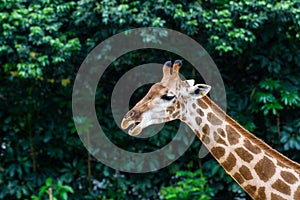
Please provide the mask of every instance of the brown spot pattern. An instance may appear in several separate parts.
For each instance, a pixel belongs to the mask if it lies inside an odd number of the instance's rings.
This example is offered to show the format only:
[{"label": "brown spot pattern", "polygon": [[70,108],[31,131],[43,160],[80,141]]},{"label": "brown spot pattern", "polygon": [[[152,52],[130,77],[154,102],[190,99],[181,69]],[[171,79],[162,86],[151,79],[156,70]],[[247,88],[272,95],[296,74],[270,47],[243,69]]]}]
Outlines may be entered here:
[{"label": "brown spot pattern", "polygon": [[256,198],[257,199],[266,199],[265,188],[266,187],[260,187],[258,190],[258,194]]},{"label": "brown spot pattern", "polygon": [[205,124],[202,129],[202,132],[205,134],[209,134],[210,130],[209,126],[206,124]]},{"label": "brown spot pattern", "polygon": [[218,133],[214,131],[213,136],[214,136],[214,140],[219,144],[224,144],[222,145],[227,146],[226,142],[222,139]]},{"label": "brown spot pattern", "polygon": [[[202,134],[201,135],[202,137],[200,139],[203,142],[205,143],[208,144],[210,141],[209,137],[207,136],[208,134],[207,132],[203,132],[203,129],[202,129]],[[206,143],[205,140],[208,140],[208,142]],[[204,128],[204,127],[203,127]]]},{"label": "brown spot pattern", "polygon": [[195,120],[198,126],[199,125],[200,125],[202,121],[200,117],[196,117]]},{"label": "brown spot pattern", "polygon": [[241,159],[249,163],[250,161],[251,163],[251,159],[252,161],[254,157],[247,151],[243,148],[242,147],[240,148],[235,149],[235,151]]},{"label": "brown spot pattern", "polygon": [[180,108],[180,104],[177,100],[176,104],[176,108],[179,109]]},{"label": "brown spot pattern", "polygon": [[241,184],[245,181],[243,177],[238,173],[235,173],[233,176],[234,179],[240,184]]},{"label": "brown spot pattern", "polygon": [[298,180],[292,173],[284,171],[281,172],[281,177],[288,183],[293,184]]},{"label": "brown spot pattern", "polygon": [[227,125],[226,126],[227,137],[230,144],[233,145],[237,144],[239,141],[240,136],[231,126]]},{"label": "brown spot pattern", "polygon": [[179,111],[175,112],[173,115],[172,113],[172,118],[174,118],[178,117],[179,113]]},{"label": "brown spot pattern", "polygon": [[253,153],[256,154],[257,154],[261,153],[261,149],[251,143],[249,140],[245,139],[244,142],[244,146]]},{"label": "brown spot pattern", "polygon": [[271,194],[271,199],[274,200],[287,200],[283,198],[276,194],[272,193]]},{"label": "brown spot pattern", "polygon": [[167,107],[166,111],[170,113],[173,113],[175,109],[173,106],[168,106],[170,107]]},{"label": "brown spot pattern", "polygon": [[216,157],[214,158],[219,159],[223,156],[224,156],[225,152],[225,149],[221,147],[214,147],[211,149],[211,153]]},{"label": "brown spot pattern", "polygon": [[222,163],[222,165],[226,171],[229,171],[227,172],[231,171],[236,164],[236,159],[232,153],[230,153],[226,160]]},{"label": "brown spot pattern", "polygon": [[256,172],[256,173],[259,177],[259,178],[265,182],[267,182],[275,173],[275,166],[273,162],[268,158],[264,156],[264,158],[263,158],[256,164],[254,168]]},{"label": "brown spot pattern", "polygon": [[271,185],[271,187],[284,194],[290,195],[291,193],[290,187],[284,182],[281,180],[279,179]]},{"label": "brown spot pattern", "polygon": [[250,171],[247,167],[243,165],[244,166],[240,167],[239,171],[241,174],[245,179],[245,180],[249,180],[253,179],[253,177]]},{"label": "brown spot pattern", "polygon": [[208,108],[207,104],[203,101],[201,100],[203,99],[199,99],[198,98],[197,103],[201,108],[206,109]]},{"label": "brown spot pattern", "polygon": [[196,111],[199,115],[203,117],[204,115],[204,113],[201,109],[197,108]]},{"label": "brown spot pattern", "polygon": [[216,141],[218,144],[224,144],[222,145],[227,146],[227,143],[225,142],[226,141],[220,138]]},{"label": "brown spot pattern", "polygon": [[248,194],[252,195],[255,194],[255,193],[257,189],[257,187],[252,185],[248,185],[244,187],[245,189],[248,193]]},{"label": "brown spot pattern", "polygon": [[181,103],[182,110],[183,109],[185,109],[185,103]]},{"label": "brown spot pattern", "polygon": [[206,135],[205,134],[202,138],[202,140],[205,144],[209,144],[210,142],[210,138]]},{"label": "brown spot pattern", "polygon": [[217,141],[219,137],[220,137],[216,131],[214,131],[213,134],[214,140]]},{"label": "brown spot pattern", "polygon": [[281,167],[286,168],[287,166],[283,163],[279,161],[277,161],[277,165]]},{"label": "brown spot pattern", "polygon": [[300,199],[300,187],[299,185],[294,195],[294,199]]},{"label": "brown spot pattern", "polygon": [[222,137],[225,137],[226,136],[224,130],[220,128],[218,128],[217,131]]},{"label": "brown spot pattern", "polygon": [[196,104],[194,102],[192,105],[193,110],[194,109],[196,108]]},{"label": "brown spot pattern", "polygon": [[223,122],[214,114],[210,112],[207,114],[207,120],[213,125],[221,125]]}]

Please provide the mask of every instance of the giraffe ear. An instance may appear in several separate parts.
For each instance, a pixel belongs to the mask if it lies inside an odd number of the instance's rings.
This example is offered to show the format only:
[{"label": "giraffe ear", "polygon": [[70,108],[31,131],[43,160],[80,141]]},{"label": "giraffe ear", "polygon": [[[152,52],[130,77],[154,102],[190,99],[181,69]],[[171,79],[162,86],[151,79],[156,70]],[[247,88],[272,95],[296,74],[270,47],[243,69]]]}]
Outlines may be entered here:
[{"label": "giraffe ear", "polygon": [[189,92],[190,95],[196,98],[201,98],[207,95],[211,88],[211,86],[204,84],[198,84],[192,87],[190,87]]},{"label": "giraffe ear", "polygon": [[194,79],[189,79],[191,80],[185,80],[184,82],[188,84],[188,86],[192,87],[194,85],[195,81]]}]

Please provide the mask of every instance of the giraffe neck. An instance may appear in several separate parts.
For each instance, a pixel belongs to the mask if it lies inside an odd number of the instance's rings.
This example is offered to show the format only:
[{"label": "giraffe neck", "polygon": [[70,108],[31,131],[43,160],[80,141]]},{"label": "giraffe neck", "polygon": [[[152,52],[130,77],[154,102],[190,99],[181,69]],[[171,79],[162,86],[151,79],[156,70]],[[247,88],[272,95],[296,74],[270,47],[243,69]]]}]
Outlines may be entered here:
[{"label": "giraffe neck", "polygon": [[187,113],[182,120],[187,123],[215,158],[235,181],[254,199],[300,199],[300,165],[290,160],[254,136],[226,114],[212,101],[207,96],[199,99],[187,106]]}]

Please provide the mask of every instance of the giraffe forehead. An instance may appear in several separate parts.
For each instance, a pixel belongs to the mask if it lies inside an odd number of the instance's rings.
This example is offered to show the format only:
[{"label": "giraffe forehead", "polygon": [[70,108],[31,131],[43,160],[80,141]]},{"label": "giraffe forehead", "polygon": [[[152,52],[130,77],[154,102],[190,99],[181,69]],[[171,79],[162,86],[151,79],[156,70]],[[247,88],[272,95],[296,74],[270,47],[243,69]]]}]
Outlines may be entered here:
[{"label": "giraffe forehead", "polygon": [[150,89],[147,95],[147,96],[151,98],[154,97],[159,96],[167,92],[168,90],[168,88],[167,88],[161,84],[159,83],[157,83],[153,85]]}]

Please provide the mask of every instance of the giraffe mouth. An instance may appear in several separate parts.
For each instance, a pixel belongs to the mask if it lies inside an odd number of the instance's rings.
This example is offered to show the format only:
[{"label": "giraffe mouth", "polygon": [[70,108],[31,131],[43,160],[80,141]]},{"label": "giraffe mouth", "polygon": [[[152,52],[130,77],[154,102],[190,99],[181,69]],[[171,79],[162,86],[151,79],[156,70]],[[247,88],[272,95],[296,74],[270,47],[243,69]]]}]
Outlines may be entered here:
[{"label": "giraffe mouth", "polygon": [[138,128],[138,127],[140,123],[141,122],[136,122],[130,125],[131,127],[129,129],[128,133],[131,135],[136,135],[140,132],[136,133],[134,132],[136,132],[135,129]]},{"label": "giraffe mouth", "polygon": [[142,130],[141,122],[140,121],[136,121],[132,120],[123,119],[121,125],[122,128],[125,129],[129,128],[128,133],[129,135],[134,136],[139,134]]}]

